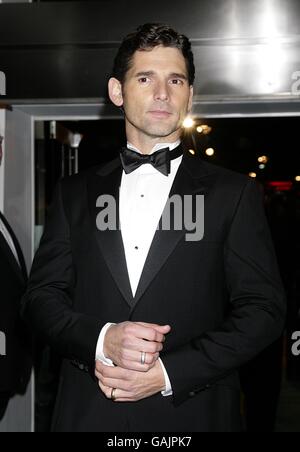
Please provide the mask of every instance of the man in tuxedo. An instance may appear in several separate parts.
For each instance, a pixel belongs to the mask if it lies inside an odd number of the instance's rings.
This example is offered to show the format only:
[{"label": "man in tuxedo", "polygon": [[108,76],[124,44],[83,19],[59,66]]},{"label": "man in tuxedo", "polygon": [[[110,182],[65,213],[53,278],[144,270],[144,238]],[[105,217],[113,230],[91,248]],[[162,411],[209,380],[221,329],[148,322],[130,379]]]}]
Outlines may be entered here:
[{"label": "man in tuxedo", "polygon": [[0,211],[0,280],[1,284],[0,315],[1,348],[0,355],[0,421],[4,415],[9,400],[12,395],[16,393],[23,393],[29,380],[31,364],[30,351],[30,344],[26,335],[19,315],[21,299],[25,291],[27,279],[27,272],[23,255],[18,242],[11,228],[2,213]]},{"label": "man in tuxedo", "polygon": [[[33,265],[28,291],[24,299],[24,315],[37,332],[64,357],[53,423],[53,431],[156,432],[240,431],[240,392],[238,369],[276,339],[282,332],[285,314],[285,299],[260,195],[254,181],[247,177],[215,166],[186,151],[181,143],[182,123],[192,106],[195,67],[189,40],[166,25],[146,24],[124,39],[115,59],[113,74],[108,84],[110,100],[124,111],[127,141],[118,158],[103,166],[64,180],[58,185],[48,217],[46,229]],[[204,220],[204,236],[190,237],[187,222],[178,228],[178,214],[168,206],[176,196],[182,203],[186,216]],[[199,207],[204,196],[204,214]],[[167,224],[168,211],[171,227],[161,227]]]}]

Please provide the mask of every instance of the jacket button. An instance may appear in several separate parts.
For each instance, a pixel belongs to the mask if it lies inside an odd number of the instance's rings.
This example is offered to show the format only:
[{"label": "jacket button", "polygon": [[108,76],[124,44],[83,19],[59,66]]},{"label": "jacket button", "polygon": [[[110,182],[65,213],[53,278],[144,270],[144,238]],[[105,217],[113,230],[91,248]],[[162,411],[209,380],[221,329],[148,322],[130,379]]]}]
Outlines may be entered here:
[{"label": "jacket button", "polygon": [[191,391],[189,394],[190,397],[193,397],[197,394],[193,391]]},{"label": "jacket button", "polygon": [[85,366],[82,364],[80,364],[79,367],[80,370],[84,370]]}]

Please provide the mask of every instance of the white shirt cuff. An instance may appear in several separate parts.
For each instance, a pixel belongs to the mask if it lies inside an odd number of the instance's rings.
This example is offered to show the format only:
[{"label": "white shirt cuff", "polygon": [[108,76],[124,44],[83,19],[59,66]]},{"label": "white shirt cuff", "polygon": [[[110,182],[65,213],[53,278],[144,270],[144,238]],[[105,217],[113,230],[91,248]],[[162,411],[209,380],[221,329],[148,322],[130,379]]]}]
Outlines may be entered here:
[{"label": "white shirt cuff", "polygon": [[115,325],[114,323],[107,323],[102,329],[100,333],[97,345],[96,352],[96,360],[100,361],[104,364],[111,367],[114,366],[113,362],[104,355],[104,342],[106,333],[110,326]]},{"label": "white shirt cuff", "polygon": [[166,397],[169,396],[173,395],[173,393],[171,383],[168,375],[164,365],[161,359],[159,357],[159,361],[160,363],[164,374],[166,387],[165,391],[163,391],[161,392],[162,396]]}]

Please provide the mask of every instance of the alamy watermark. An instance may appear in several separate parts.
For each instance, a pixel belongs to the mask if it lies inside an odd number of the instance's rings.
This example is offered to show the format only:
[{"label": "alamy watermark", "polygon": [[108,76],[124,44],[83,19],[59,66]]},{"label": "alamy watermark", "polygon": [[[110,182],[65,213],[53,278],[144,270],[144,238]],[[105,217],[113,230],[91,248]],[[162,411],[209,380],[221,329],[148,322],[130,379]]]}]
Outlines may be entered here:
[{"label": "alamy watermark", "polygon": [[0,356],[6,356],[6,336],[4,332],[0,331]]},{"label": "alamy watermark", "polygon": [[6,94],[6,76],[4,72],[0,71],[0,96],[5,96]]},{"label": "alamy watermark", "polygon": [[[159,223],[158,222],[157,230],[169,231],[174,230],[179,231],[186,230],[185,241],[201,241],[204,236],[204,195],[185,195],[182,197],[179,195],[174,195],[169,198],[167,202]],[[96,218],[96,226],[99,231],[111,230],[110,231],[120,230],[120,221],[118,221],[117,208],[117,203],[115,198],[111,195],[100,195],[96,202],[96,207],[101,209]]]},{"label": "alamy watermark", "polygon": [[292,83],[291,91],[293,95],[300,95],[300,71],[295,71],[292,75],[292,80],[294,80],[293,85]]},{"label": "alamy watermark", "polygon": [[292,346],[292,348],[291,350],[293,355],[296,356],[300,356],[300,331],[297,331],[292,334],[292,341],[295,341]]}]

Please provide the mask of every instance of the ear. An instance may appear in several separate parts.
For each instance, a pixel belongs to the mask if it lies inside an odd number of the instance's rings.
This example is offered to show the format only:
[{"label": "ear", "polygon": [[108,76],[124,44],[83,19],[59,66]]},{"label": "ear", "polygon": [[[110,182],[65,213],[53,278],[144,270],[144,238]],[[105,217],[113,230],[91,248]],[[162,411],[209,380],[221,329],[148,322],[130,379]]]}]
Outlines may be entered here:
[{"label": "ear", "polygon": [[190,87],[190,93],[188,105],[188,113],[190,113],[192,109],[193,100],[194,90],[192,84]]},{"label": "ear", "polygon": [[108,84],[108,89],[109,97],[113,104],[117,106],[117,107],[121,107],[123,104],[122,86],[120,82],[120,81],[115,78],[110,78]]}]

